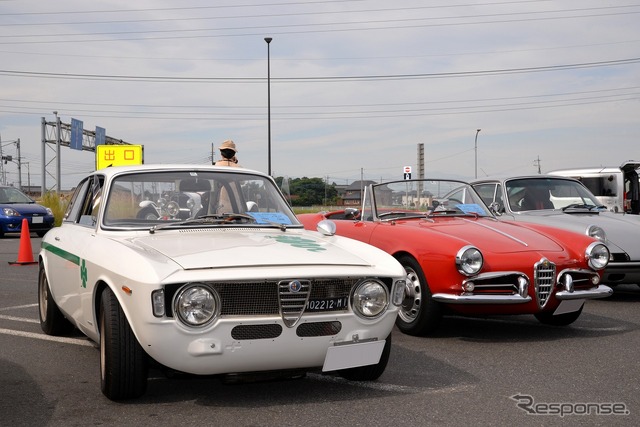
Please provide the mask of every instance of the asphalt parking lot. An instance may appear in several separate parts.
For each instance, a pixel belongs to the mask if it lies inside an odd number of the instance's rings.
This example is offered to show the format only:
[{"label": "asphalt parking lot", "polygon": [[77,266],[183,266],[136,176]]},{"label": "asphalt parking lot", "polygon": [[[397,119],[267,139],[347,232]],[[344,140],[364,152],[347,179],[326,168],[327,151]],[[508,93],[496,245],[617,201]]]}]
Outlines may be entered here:
[{"label": "asphalt parking lot", "polygon": [[[447,317],[435,337],[422,338],[407,336],[395,330],[390,364],[378,382],[354,383],[332,376],[309,374],[303,379],[233,384],[222,382],[219,378],[167,377],[152,371],[147,394],[143,398],[123,403],[111,402],[100,393],[97,347],[80,334],[59,338],[43,335],[38,322],[37,301],[37,265],[9,265],[17,258],[20,236],[10,236],[0,241],[0,426],[115,425],[121,426],[196,425],[247,426],[374,426],[565,425],[598,426],[637,425],[640,412],[640,390],[637,351],[640,346],[640,288],[634,285],[617,288],[612,298],[587,302],[581,318],[568,328],[543,326],[532,316],[493,317],[478,319]],[[41,241],[33,235],[31,242],[35,258]]]}]

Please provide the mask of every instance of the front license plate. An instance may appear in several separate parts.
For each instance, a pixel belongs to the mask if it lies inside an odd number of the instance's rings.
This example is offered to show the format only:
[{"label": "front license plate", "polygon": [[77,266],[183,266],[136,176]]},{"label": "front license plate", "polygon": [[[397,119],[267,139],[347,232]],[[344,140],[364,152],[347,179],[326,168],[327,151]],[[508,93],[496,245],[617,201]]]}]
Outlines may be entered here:
[{"label": "front license plate", "polygon": [[369,365],[377,364],[380,360],[386,341],[384,340],[377,340],[358,343],[339,345],[328,348],[322,371],[331,371]]},{"label": "front license plate", "polygon": [[344,310],[348,308],[348,297],[333,297],[335,298],[313,299],[308,301],[306,307],[305,311],[308,312],[337,311],[340,310]]},{"label": "front license plate", "polygon": [[44,217],[34,217],[36,216],[32,217],[32,223],[36,224],[37,223],[43,223],[44,219]]}]

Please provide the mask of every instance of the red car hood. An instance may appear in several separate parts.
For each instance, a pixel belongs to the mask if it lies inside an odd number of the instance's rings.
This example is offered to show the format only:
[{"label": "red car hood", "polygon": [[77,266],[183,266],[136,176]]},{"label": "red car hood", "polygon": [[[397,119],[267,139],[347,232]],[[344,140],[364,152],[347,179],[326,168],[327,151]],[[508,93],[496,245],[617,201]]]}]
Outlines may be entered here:
[{"label": "red car hood", "polygon": [[435,222],[415,221],[407,221],[402,225],[429,229],[433,232],[445,234],[450,237],[457,238],[475,246],[484,251],[490,251],[496,253],[508,253],[530,251],[547,251],[559,252],[563,251],[563,247],[550,237],[533,229],[528,226],[514,223],[481,219],[451,218],[435,219]]}]

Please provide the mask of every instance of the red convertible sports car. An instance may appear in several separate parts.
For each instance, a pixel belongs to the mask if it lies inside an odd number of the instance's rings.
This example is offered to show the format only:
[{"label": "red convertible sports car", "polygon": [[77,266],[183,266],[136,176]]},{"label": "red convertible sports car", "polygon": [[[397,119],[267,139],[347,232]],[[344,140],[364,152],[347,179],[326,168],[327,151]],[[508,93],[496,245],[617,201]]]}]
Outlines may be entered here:
[{"label": "red convertible sports car", "polygon": [[[482,315],[515,314],[533,314],[541,323],[561,326],[570,324],[580,316],[585,300],[610,296],[612,289],[600,283],[602,271],[607,265],[610,255],[606,246],[589,236],[547,226],[498,221],[472,187],[465,182],[450,180],[404,180],[371,185],[365,189],[362,209],[348,208],[338,211],[298,215],[306,229],[315,229],[322,220],[330,219],[336,224],[336,234],[371,244],[393,255],[404,267],[408,276],[404,299],[397,321],[398,328],[410,335],[427,335],[435,330],[443,314]],[[463,199],[447,198],[452,193]]]}]

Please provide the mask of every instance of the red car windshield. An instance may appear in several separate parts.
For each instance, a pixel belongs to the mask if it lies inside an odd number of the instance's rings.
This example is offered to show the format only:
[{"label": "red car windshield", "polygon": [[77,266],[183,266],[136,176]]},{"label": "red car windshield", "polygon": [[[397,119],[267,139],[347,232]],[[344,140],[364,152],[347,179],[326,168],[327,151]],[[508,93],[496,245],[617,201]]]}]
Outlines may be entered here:
[{"label": "red car windshield", "polygon": [[452,180],[404,180],[372,185],[366,194],[364,203],[365,215],[381,219],[398,216],[400,214],[405,217],[414,214],[422,216],[427,215],[447,214],[462,215],[492,216],[488,208],[473,188],[465,182]]}]

